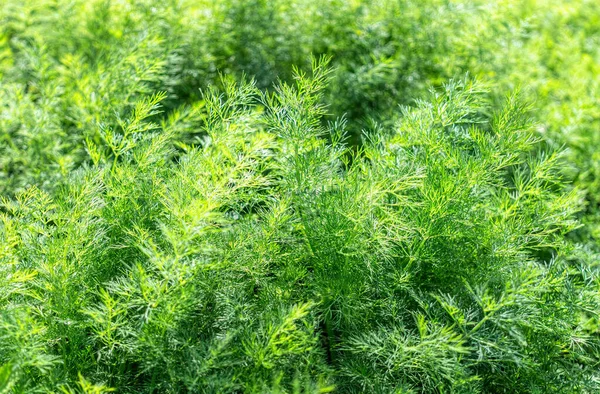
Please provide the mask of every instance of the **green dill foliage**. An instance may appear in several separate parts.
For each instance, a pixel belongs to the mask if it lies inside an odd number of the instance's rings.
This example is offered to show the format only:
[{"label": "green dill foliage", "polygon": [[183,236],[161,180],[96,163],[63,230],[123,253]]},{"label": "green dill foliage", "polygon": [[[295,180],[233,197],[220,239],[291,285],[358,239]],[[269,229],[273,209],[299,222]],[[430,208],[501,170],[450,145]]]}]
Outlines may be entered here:
[{"label": "green dill foliage", "polygon": [[[262,93],[251,84],[223,80],[224,91],[206,91],[204,111],[175,112],[158,124],[149,120],[160,111],[161,94],[139,100],[116,128],[101,127],[102,143],[92,149],[95,165],[75,171],[52,194],[33,187],[2,203],[2,318],[0,327],[3,386],[10,392],[61,390],[67,392],[290,392],[510,392],[596,390],[596,340],[583,317],[597,307],[597,296],[568,273],[563,235],[578,226],[572,218],[581,198],[574,192],[565,192],[558,174],[559,154],[542,151],[517,96],[509,96],[501,110],[491,112],[484,88],[468,80],[452,82],[405,113],[387,137],[373,135],[349,164],[343,122],[324,126],[321,92],[328,73],[325,62],[316,62],[310,76],[298,71],[295,85],[279,84],[272,93]],[[206,137],[202,145],[173,149],[181,124],[202,122]]]},{"label": "green dill foliage", "polygon": [[325,0],[224,0],[6,0],[0,6],[0,393],[96,393],[595,393],[600,391],[599,197],[598,134],[600,9],[595,1]]}]

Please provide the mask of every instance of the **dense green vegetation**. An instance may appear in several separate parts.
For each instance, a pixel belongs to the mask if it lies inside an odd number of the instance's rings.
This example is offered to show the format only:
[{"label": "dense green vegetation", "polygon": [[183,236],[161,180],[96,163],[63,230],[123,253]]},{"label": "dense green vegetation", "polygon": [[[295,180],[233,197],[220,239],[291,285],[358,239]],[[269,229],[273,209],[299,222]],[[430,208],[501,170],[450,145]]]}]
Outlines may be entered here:
[{"label": "dense green vegetation", "polygon": [[600,3],[594,0],[398,0],[352,1],[330,0],[3,0],[0,11],[0,393],[537,393],[595,393],[600,391],[600,69]]}]

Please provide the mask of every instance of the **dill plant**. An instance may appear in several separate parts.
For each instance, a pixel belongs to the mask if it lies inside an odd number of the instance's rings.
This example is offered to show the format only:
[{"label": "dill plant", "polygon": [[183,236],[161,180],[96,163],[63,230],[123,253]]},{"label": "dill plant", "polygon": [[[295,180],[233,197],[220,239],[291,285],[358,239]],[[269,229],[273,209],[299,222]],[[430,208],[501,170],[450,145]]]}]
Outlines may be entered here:
[{"label": "dill plant", "polygon": [[[598,391],[598,187],[597,144],[598,7],[593,1],[381,1],[104,1],[7,0],[0,6],[0,393],[204,392],[309,393],[325,392],[424,393],[592,393]],[[312,53],[330,59],[310,62]]]},{"label": "dill plant", "polygon": [[[51,194],[33,186],[2,203],[1,385],[4,391],[125,392],[552,392],[594,391],[597,378],[597,341],[583,318],[597,307],[597,295],[569,272],[563,235],[578,226],[573,217],[581,197],[564,189],[558,173],[559,153],[542,152],[518,96],[509,96],[501,111],[491,111],[485,88],[469,80],[454,81],[405,112],[392,131],[373,135],[357,155],[344,143],[344,122],[323,124],[322,89],[328,77],[326,63],[316,62],[310,75],[297,71],[295,85],[281,84],[271,93],[262,93],[250,82],[223,81],[224,91],[206,90],[203,110],[177,110],[157,123],[162,94],[140,99],[117,127],[100,129],[101,141],[89,150],[94,163],[71,173]],[[201,146],[175,145],[183,124],[202,124],[206,136]]]}]

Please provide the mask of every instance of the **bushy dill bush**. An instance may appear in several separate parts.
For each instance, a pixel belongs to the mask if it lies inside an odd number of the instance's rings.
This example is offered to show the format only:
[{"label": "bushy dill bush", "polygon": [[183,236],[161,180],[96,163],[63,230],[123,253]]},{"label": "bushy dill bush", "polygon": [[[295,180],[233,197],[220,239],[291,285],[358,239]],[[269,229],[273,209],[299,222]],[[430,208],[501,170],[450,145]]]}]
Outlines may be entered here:
[{"label": "bushy dill bush", "polygon": [[[406,112],[392,131],[372,136],[350,163],[342,122],[323,127],[320,97],[327,70],[319,62],[310,77],[299,72],[296,85],[279,84],[273,93],[262,93],[250,83],[223,82],[224,92],[207,91],[204,112],[176,111],[160,123],[151,122],[160,110],[161,94],[139,100],[117,129],[103,129],[104,143],[90,150],[96,164],[78,169],[50,194],[32,186],[2,205],[2,317],[0,329],[3,388],[17,393],[50,390],[100,392],[113,388],[120,392],[327,392],[335,389],[341,392],[569,392],[596,389],[597,339],[588,326],[589,313],[597,309],[598,296],[564,259],[569,249],[562,235],[578,226],[572,217],[580,202],[577,192],[565,192],[558,173],[559,154],[541,151],[518,97],[510,95],[501,111],[491,111],[484,88],[469,81],[453,82]],[[202,145],[179,151],[172,148],[182,125],[202,122],[206,136]]]},{"label": "bushy dill bush", "polygon": [[600,228],[598,146],[599,6],[593,1],[351,1],[25,0],[0,3],[0,299],[0,393],[194,392],[555,393],[597,392],[599,359],[598,232]]}]

